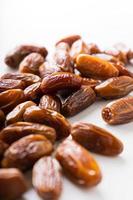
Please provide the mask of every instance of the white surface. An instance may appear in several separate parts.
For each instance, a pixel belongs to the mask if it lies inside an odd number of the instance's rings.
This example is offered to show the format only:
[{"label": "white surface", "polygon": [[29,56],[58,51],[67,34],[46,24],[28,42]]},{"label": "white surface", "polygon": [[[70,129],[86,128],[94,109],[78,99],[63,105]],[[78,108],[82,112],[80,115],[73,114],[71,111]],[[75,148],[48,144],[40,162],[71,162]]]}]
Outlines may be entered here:
[{"label": "white surface", "polygon": [[[48,0],[0,0],[0,73],[5,73],[8,69],[4,64],[3,60],[6,53],[15,46],[22,43],[35,43],[51,47],[57,39],[68,34],[75,33],[80,34],[89,42],[95,42],[106,47],[110,46],[116,42],[123,42],[132,47],[133,49],[133,7],[132,0],[113,0],[109,1],[105,0],[95,0],[91,1],[87,0],[78,1]],[[108,103],[104,101],[102,102],[98,102],[71,119],[71,122],[80,121],[91,122],[105,128],[113,133],[123,141],[125,147],[123,153],[119,156],[114,158],[110,158],[93,154],[100,166],[103,174],[103,180],[98,186],[93,188],[84,190],[74,185],[68,180],[64,178],[63,192],[60,200],[107,200],[133,200],[133,194],[132,188],[133,182],[133,123],[119,126],[110,126],[105,124],[101,117],[101,108]],[[39,200],[38,196],[31,190],[24,195],[24,200]]]}]

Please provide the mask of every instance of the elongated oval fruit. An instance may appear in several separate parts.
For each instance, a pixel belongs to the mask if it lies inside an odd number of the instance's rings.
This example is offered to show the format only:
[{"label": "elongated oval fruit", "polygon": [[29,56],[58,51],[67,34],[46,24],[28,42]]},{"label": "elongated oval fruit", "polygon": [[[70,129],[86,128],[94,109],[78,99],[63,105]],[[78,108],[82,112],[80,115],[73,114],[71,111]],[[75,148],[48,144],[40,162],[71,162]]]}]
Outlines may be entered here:
[{"label": "elongated oval fruit", "polygon": [[47,93],[57,92],[58,91],[64,89],[76,89],[80,88],[82,79],[78,76],[74,74],[67,72],[56,72],[58,73],[53,73],[52,75],[45,77],[42,81],[41,86],[42,92],[46,94]]},{"label": "elongated oval fruit", "polygon": [[18,169],[14,168],[9,168],[11,169],[0,169],[0,199],[3,200],[14,200],[20,198],[23,194],[24,193],[25,193],[28,188],[27,187],[27,183],[25,178],[23,174]]},{"label": "elongated oval fruit", "polygon": [[4,124],[5,120],[5,115],[3,111],[1,109],[0,111],[0,128],[2,128]]},{"label": "elongated oval fruit", "polygon": [[120,154],[123,150],[123,146],[122,142],[110,133],[104,129],[97,126],[93,124],[86,123],[80,122],[76,122],[78,123],[73,124],[71,131],[72,138],[77,142],[89,150],[96,153],[102,154],[108,156],[114,156]]},{"label": "elongated oval fruit", "polygon": [[0,94],[0,109],[4,111],[6,113],[10,112],[14,107],[25,100],[25,98],[23,90],[19,89],[12,89],[10,90],[5,91],[1,93]]},{"label": "elongated oval fruit", "polygon": [[103,108],[102,112],[102,116],[105,121],[109,124],[115,125],[116,124],[122,124],[127,123],[133,121],[133,97],[124,97],[126,98],[122,98],[118,100],[112,102],[106,105],[107,106]]},{"label": "elongated oval fruit", "polygon": [[18,140],[23,137],[28,136],[26,135],[36,134],[43,135],[49,140],[53,143],[55,142],[56,136],[56,131],[52,128],[48,126],[41,124],[26,122],[17,122],[15,123],[10,125],[2,129],[2,131],[0,133],[0,139],[8,144],[10,144]]},{"label": "elongated oval fruit", "polygon": [[121,77],[117,77],[111,78],[102,83],[95,87],[95,90],[98,96],[99,96],[106,99],[113,99],[123,97],[130,93],[132,90],[133,92],[133,78],[126,76],[119,76]]},{"label": "elongated oval fruit", "polygon": [[60,113],[61,107],[61,103],[60,99],[56,96],[52,95],[54,96],[50,95],[43,95],[40,100],[39,107],[42,109],[50,109],[56,111]]},{"label": "elongated oval fruit", "polygon": [[55,65],[56,64],[52,62],[52,63],[49,61],[47,61],[43,63],[39,68],[39,74],[41,78],[44,78],[52,74],[52,73],[61,72],[61,68],[59,68],[59,67]]},{"label": "elongated oval fruit", "polygon": [[10,52],[9,53],[5,58],[5,63],[9,66],[13,68],[17,68],[22,60],[28,55],[31,53],[35,52],[41,54],[44,58],[46,57],[48,53],[45,47],[41,47],[30,45],[21,45],[17,47]]},{"label": "elongated oval fruit", "polygon": [[64,171],[68,177],[78,184],[82,185],[93,186],[98,184],[101,180],[101,172],[99,166],[87,150],[80,145],[74,141],[66,139],[68,140],[66,140],[60,144],[56,151],[56,157],[57,159],[60,163]]},{"label": "elongated oval fruit", "polygon": [[19,80],[5,79],[1,79],[0,82],[0,92],[1,92],[11,89],[24,89],[25,87],[25,83],[23,81]]},{"label": "elongated oval fruit", "polygon": [[77,57],[76,62],[76,67],[80,72],[83,76],[88,77],[99,79],[107,79],[113,77],[115,77],[119,75],[119,73],[115,66],[111,63],[109,62],[94,56],[89,55],[85,54],[81,54]]},{"label": "elongated oval fruit", "polygon": [[101,83],[101,80],[94,79],[90,78],[82,78],[82,87],[81,85],[82,88],[87,86],[91,86],[89,87],[94,88]]},{"label": "elongated oval fruit", "polygon": [[71,46],[75,41],[80,39],[82,37],[79,35],[69,35],[71,36],[67,36],[58,41],[56,44],[57,45],[62,42],[67,43],[71,48]]},{"label": "elongated oval fruit", "polygon": [[38,98],[39,100],[42,95],[42,92],[40,88],[41,82],[36,82],[38,83],[35,83],[31,85],[26,88],[25,88],[24,92],[26,100],[31,100],[36,102],[37,100],[38,102]]},{"label": "elongated oval fruit", "polygon": [[24,171],[28,169],[33,166],[33,165],[37,160],[43,156],[48,155],[50,155],[53,149],[52,143],[44,136],[43,135],[39,135],[35,134],[37,135],[32,135],[26,136],[13,143],[6,151],[4,155],[4,157],[2,161],[2,167],[7,168],[15,167],[20,169],[20,170]]},{"label": "elongated oval fruit", "polygon": [[11,124],[19,121],[23,121],[23,115],[26,109],[27,108],[31,106],[35,106],[36,104],[34,102],[30,101],[25,101],[27,102],[24,102],[20,104],[19,104],[9,113],[8,114],[6,117],[6,124]]},{"label": "elongated oval fruit", "polygon": [[70,132],[70,124],[66,118],[64,116],[57,112],[49,109],[40,109],[40,108],[36,106],[32,106],[32,107],[27,108],[24,114],[24,121],[45,124],[54,128],[55,128],[57,136],[57,139],[61,139],[65,137],[69,136]]},{"label": "elongated oval fruit", "polygon": [[63,102],[62,111],[63,115],[68,116],[73,116],[75,115],[89,106],[93,103],[95,102],[96,98],[96,96],[94,91],[91,87],[85,86],[87,87],[82,88],[74,93],[68,97],[64,103]]},{"label": "elongated oval fruit", "polygon": [[50,157],[44,157],[42,158],[36,162],[33,168],[32,177],[32,182],[35,189],[40,197],[46,200],[57,200],[59,197],[61,193],[62,189],[62,185],[61,174],[59,164],[54,158]]},{"label": "elongated oval fruit", "polygon": [[125,67],[123,63],[119,62],[117,62],[116,64],[115,62],[115,67],[118,69],[120,77],[121,76],[128,76],[133,78],[133,72],[131,72],[126,66]]}]

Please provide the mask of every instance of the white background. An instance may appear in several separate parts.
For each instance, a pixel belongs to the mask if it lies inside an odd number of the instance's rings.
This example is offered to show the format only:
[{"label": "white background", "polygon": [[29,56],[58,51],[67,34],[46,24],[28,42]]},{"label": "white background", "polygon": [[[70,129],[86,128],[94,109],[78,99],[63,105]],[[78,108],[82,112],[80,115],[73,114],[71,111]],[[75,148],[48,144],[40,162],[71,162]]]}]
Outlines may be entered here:
[{"label": "white background", "polygon": [[[0,0],[0,72],[1,74],[9,70],[4,64],[3,60],[6,53],[15,46],[22,43],[32,43],[44,45],[50,49],[57,39],[63,36],[74,33],[82,35],[87,42],[95,42],[104,47],[108,47],[117,42],[123,42],[133,48],[133,5],[132,0],[113,0],[109,1],[105,0],[92,0],[94,1],[87,0],[77,1],[68,0],[66,1],[60,0]],[[102,156],[94,155],[100,166],[103,174],[103,180],[98,186],[93,188],[84,190],[72,184],[71,182],[64,178],[64,185],[63,193],[60,200],[74,200],[72,199],[81,200],[133,200],[133,123],[119,126],[110,126],[105,124],[101,117],[101,109],[107,102],[103,102],[98,102],[71,119],[72,122],[77,121],[93,122],[93,123],[105,128],[113,133],[123,141],[125,148],[123,153],[119,156],[114,158],[110,158]],[[23,200],[40,200],[35,193],[31,190],[25,194]]]}]

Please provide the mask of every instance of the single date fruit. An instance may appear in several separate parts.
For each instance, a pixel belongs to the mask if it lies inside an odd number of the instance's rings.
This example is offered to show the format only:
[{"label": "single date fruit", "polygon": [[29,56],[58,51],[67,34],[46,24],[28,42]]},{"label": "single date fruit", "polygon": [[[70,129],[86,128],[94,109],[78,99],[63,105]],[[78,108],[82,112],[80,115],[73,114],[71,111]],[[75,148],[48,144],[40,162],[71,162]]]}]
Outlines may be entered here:
[{"label": "single date fruit", "polygon": [[73,43],[77,40],[81,39],[81,36],[79,35],[71,35],[66,37],[65,37],[58,41],[56,44],[57,45],[62,42],[66,43],[71,47]]},{"label": "single date fruit", "polygon": [[0,92],[3,92],[10,89],[24,89],[25,87],[25,83],[23,81],[19,80],[5,79],[1,79],[0,82]]}]

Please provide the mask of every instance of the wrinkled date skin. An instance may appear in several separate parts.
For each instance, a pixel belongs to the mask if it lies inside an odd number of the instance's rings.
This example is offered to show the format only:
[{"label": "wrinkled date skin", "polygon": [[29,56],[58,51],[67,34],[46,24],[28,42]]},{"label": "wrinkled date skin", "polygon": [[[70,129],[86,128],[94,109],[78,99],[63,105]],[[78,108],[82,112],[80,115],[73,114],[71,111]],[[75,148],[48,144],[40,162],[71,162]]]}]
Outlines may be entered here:
[{"label": "wrinkled date skin", "polygon": [[81,37],[80,35],[71,35],[66,37],[65,37],[58,41],[56,44],[57,45],[62,42],[66,43],[71,47],[74,42],[82,38]]},{"label": "wrinkled date skin", "polygon": [[40,88],[41,82],[37,82],[39,83],[35,83],[31,85],[26,88],[25,88],[24,92],[26,100],[30,100],[35,101],[35,102],[39,100],[42,95],[42,92]]},{"label": "wrinkled date skin", "polygon": [[126,98],[122,98],[118,100],[112,102],[108,104],[107,104],[105,108],[103,108],[102,112],[102,116],[105,121],[109,124],[115,125],[116,124],[122,124],[127,123],[133,121],[133,97],[124,97]]},{"label": "wrinkled date skin", "polygon": [[1,140],[0,141],[0,158],[1,160],[5,151],[8,147],[9,145],[4,142]]},{"label": "wrinkled date skin", "polygon": [[42,56],[40,55],[42,54],[36,53],[32,53],[30,54],[23,59],[19,66],[19,71],[23,73],[30,73],[38,75],[39,73],[39,68],[44,61],[44,57]]},{"label": "wrinkled date skin", "polygon": [[13,68],[17,68],[22,60],[28,55],[31,53],[35,52],[41,54],[44,58],[46,57],[48,53],[45,47],[39,47],[31,45],[22,45],[17,47],[9,53],[5,58],[5,63],[9,66]]},{"label": "wrinkled date skin", "polygon": [[53,59],[54,59],[55,64],[62,70],[60,71],[69,72],[73,72],[73,63],[69,53],[69,47],[67,43],[59,43],[56,47]]},{"label": "wrinkled date skin", "polygon": [[63,102],[62,111],[63,115],[68,116],[73,116],[75,115],[92,104],[93,103],[95,102],[96,98],[96,96],[94,90],[90,87],[87,86],[87,87],[82,88],[76,92],[74,93],[66,99],[64,103]]},{"label": "wrinkled date skin", "polygon": [[4,111],[6,113],[10,112],[14,107],[25,100],[25,98],[23,90],[19,89],[12,89],[10,90],[5,91],[1,93],[0,94],[0,109]]},{"label": "wrinkled date skin", "polygon": [[15,123],[10,125],[2,129],[2,131],[0,133],[0,140],[4,141],[5,143],[10,144],[18,140],[23,137],[28,136],[26,135],[36,134],[43,135],[49,140],[53,143],[55,142],[56,136],[56,131],[52,128],[48,126],[40,124],[27,122],[17,122]]},{"label": "wrinkled date skin", "polygon": [[26,180],[24,176],[18,169],[14,168],[9,168],[11,169],[0,169],[0,199],[3,200],[14,200],[20,198],[27,189],[27,184]]},{"label": "wrinkled date skin", "polygon": [[22,103],[20,104],[19,104],[9,113],[8,114],[6,117],[6,124],[11,124],[16,122],[23,121],[23,115],[26,109],[27,108],[31,106],[35,106],[36,104],[34,102],[30,101],[27,101]]},{"label": "wrinkled date skin", "polygon": [[52,110],[60,113],[61,109],[61,102],[59,98],[60,97],[49,95],[43,95],[41,99],[40,100],[39,107],[42,109],[51,109]]},{"label": "wrinkled date skin", "polygon": [[59,73],[55,73],[50,76],[45,77],[42,81],[41,86],[41,88],[42,92],[46,94],[47,93],[57,92],[59,90],[66,89],[70,88],[68,89],[76,89],[80,88],[81,84],[82,78],[81,78],[78,76],[74,74],[67,72],[57,72]]},{"label": "wrinkled date skin", "polygon": [[94,88],[101,83],[101,80],[98,80],[90,78],[82,78],[82,86],[80,87],[84,87],[89,86],[92,88]]},{"label": "wrinkled date skin", "polygon": [[56,159],[55,159],[51,157],[44,157],[35,163],[35,164],[33,168],[32,176],[32,180],[33,186],[37,192],[40,197],[46,200],[57,200],[59,197],[61,193],[62,189],[62,182],[60,168],[59,164]]},{"label": "wrinkled date skin", "polygon": [[25,83],[23,81],[19,80],[5,79],[1,79],[0,82],[0,92],[1,92],[11,89],[24,89],[25,87]]},{"label": "wrinkled date skin", "polygon": [[89,52],[89,50],[87,44],[81,39],[79,40],[78,40],[75,42],[73,44],[70,51],[70,55],[71,57],[74,61],[75,62],[78,55],[81,54],[88,54]]},{"label": "wrinkled date skin", "polygon": [[2,161],[2,167],[7,168],[15,167],[18,168],[23,171],[27,170],[31,167],[33,166],[33,165],[37,160],[43,156],[51,154],[51,153],[53,149],[52,143],[44,136],[43,135],[39,135],[35,134],[37,135],[32,135],[26,136],[13,143],[6,151],[4,155],[4,157]]},{"label": "wrinkled date skin", "polygon": [[93,152],[108,156],[115,156],[119,154],[123,151],[123,146],[122,142],[110,133],[104,129],[92,124],[85,123],[79,122],[80,123],[75,123],[72,127],[71,134],[73,139],[80,144],[89,150]]},{"label": "wrinkled date skin", "polygon": [[102,80],[107,79],[113,77],[117,77],[119,74],[119,72],[113,64],[97,57],[85,54],[81,54],[77,57],[76,62],[76,67],[80,72],[83,76],[88,77],[94,78]]},{"label": "wrinkled date skin", "polygon": [[25,84],[25,86],[29,86],[30,85],[41,81],[40,77],[36,75],[29,73],[22,73],[17,72],[13,73],[7,73],[2,76],[1,79],[9,79],[18,80],[22,80]]},{"label": "wrinkled date skin", "polygon": [[95,87],[95,90],[98,96],[99,96],[106,99],[113,99],[123,97],[130,93],[132,90],[133,92],[133,78],[126,76],[119,76],[121,77],[117,77],[111,78],[102,83]]},{"label": "wrinkled date skin", "polygon": [[2,128],[4,124],[5,120],[5,115],[3,111],[1,109],[0,111],[0,128]]},{"label": "wrinkled date skin", "polygon": [[65,140],[64,142],[60,144],[56,151],[56,157],[63,169],[66,174],[69,177],[76,183],[81,185],[92,186],[97,185],[101,180],[101,173],[98,165],[89,152],[77,143],[75,141],[69,140]]},{"label": "wrinkled date skin", "polygon": [[32,107],[27,108],[24,114],[24,121],[45,124],[54,128],[55,128],[57,136],[57,139],[61,139],[65,137],[69,136],[70,132],[70,125],[66,118],[64,116],[57,112],[52,110],[46,109],[40,109],[40,108],[36,106],[32,106]]},{"label": "wrinkled date skin", "polygon": [[118,69],[120,77],[121,76],[124,76],[122,75],[127,76],[128,76],[133,78],[133,72],[132,72],[127,68],[120,62],[116,62],[118,63],[115,63],[115,67]]}]

